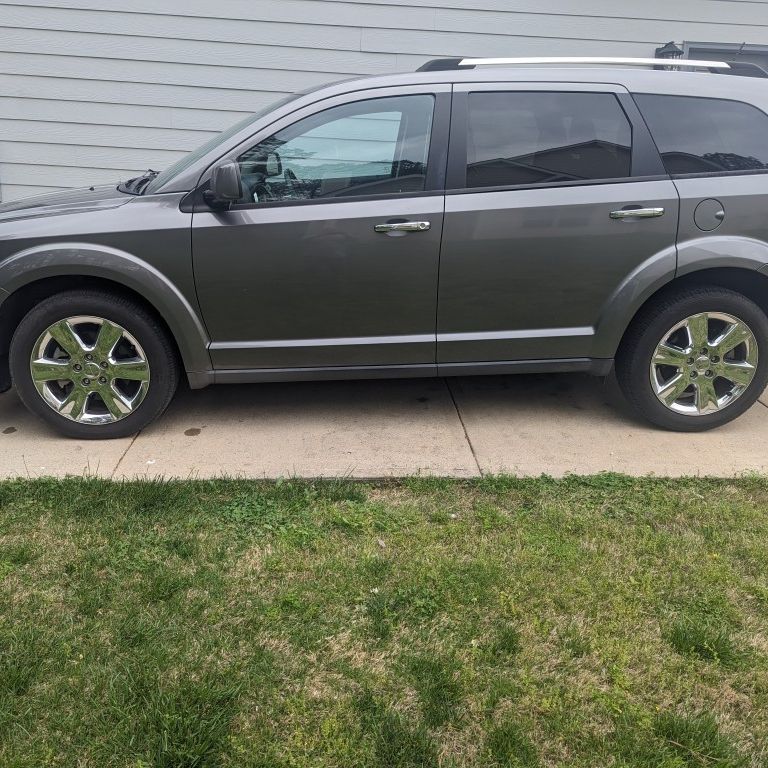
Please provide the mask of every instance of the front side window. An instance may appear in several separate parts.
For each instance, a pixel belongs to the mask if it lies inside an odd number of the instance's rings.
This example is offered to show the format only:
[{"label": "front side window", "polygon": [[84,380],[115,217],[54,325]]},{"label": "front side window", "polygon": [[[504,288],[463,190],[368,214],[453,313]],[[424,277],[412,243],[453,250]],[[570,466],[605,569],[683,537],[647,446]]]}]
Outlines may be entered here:
[{"label": "front side window", "polygon": [[609,93],[524,92],[478,92],[469,94],[467,145],[467,188],[567,182],[622,178],[630,175],[631,159],[631,126],[616,97]]},{"label": "front side window", "polygon": [[238,159],[244,193],[242,204],[295,200],[319,200],[342,197],[422,192],[425,188],[434,99],[431,95],[412,95],[368,100],[331,108],[304,119],[276,133],[245,152]]},{"label": "front side window", "polygon": [[768,115],[750,104],[736,101],[684,96],[637,94],[635,98],[646,120],[663,159],[667,172],[674,175],[768,170]]}]

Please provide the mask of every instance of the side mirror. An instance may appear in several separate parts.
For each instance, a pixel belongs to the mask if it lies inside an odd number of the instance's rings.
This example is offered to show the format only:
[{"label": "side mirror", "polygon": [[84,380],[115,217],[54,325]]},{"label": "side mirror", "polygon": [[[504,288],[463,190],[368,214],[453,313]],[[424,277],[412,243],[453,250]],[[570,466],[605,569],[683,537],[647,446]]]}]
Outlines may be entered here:
[{"label": "side mirror", "polygon": [[214,168],[212,174],[210,182],[210,189],[204,193],[204,200],[213,207],[227,207],[242,198],[243,192],[240,170],[238,163],[230,162]]},{"label": "side mirror", "polygon": [[283,170],[280,155],[276,152],[269,152],[266,158],[265,167],[266,177],[272,177],[282,175]]}]

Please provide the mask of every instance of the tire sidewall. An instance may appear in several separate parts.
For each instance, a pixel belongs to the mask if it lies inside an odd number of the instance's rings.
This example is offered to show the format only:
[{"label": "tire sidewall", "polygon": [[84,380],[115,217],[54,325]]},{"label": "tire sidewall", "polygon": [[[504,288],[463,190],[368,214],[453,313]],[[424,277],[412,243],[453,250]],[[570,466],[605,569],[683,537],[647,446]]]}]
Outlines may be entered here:
[{"label": "tire sidewall", "polygon": [[[65,436],[89,439],[114,439],[134,434],[165,410],[178,382],[178,374],[174,359],[169,354],[168,342],[158,330],[157,321],[140,306],[121,297],[83,291],[62,293],[47,300],[31,310],[22,320],[12,337],[9,359],[12,380],[18,394],[25,406]],[[134,412],[116,422],[96,425],[78,423],[60,415],[43,400],[32,380],[29,363],[34,346],[41,334],[55,322],[78,315],[103,317],[120,325],[138,341],[144,351],[150,370],[150,382],[148,391],[144,399]]]},{"label": "tire sidewall", "polygon": [[[720,426],[740,416],[752,406],[768,384],[768,317],[754,302],[740,294],[725,289],[719,290],[714,289],[705,294],[685,297],[664,309],[650,320],[630,353],[631,359],[627,373],[631,381],[632,395],[644,416],[660,427],[680,431],[702,431]],[[743,321],[749,326],[756,338],[758,350],[758,364],[755,376],[748,389],[731,405],[718,412],[702,416],[688,416],[671,411],[659,401],[652,388],[650,374],[651,360],[657,346],[672,327],[686,318],[702,312],[729,314]]]}]

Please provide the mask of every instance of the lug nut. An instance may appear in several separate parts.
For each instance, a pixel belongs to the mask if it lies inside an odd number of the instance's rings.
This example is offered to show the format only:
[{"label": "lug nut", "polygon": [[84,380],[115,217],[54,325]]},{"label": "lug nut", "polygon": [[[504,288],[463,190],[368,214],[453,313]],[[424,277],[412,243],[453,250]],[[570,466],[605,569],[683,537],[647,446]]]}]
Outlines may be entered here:
[{"label": "lug nut", "polygon": [[688,363],[689,365],[693,365],[695,363],[695,359],[693,357],[689,357],[691,358],[688,358]]},{"label": "lug nut", "polygon": [[82,384],[85,386],[89,386],[91,382],[90,379],[86,378],[85,377],[82,381]]},{"label": "lug nut", "polygon": [[714,375],[713,374],[711,370],[707,370],[705,375],[710,378]]},{"label": "lug nut", "polygon": [[102,369],[106,369],[108,366],[107,362],[105,361],[104,361],[100,363],[100,365]]},{"label": "lug nut", "polygon": [[719,363],[720,359],[717,355],[713,356],[710,359],[713,364]]},{"label": "lug nut", "polygon": [[102,384],[106,384],[107,382],[107,381],[106,377],[103,377],[103,376],[99,378],[99,383]]},{"label": "lug nut", "polygon": [[93,356],[90,354],[86,354],[85,357],[85,359],[89,361],[93,360]]},{"label": "lug nut", "polygon": [[703,348],[701,353],[702,355],[706,355],[708,354],[708,350],[705,348]]},{"label": "lug nut", "polygon": [[691,379],[696,379],[698,375],[699,374],[695,371],[691,371],[690,376]]},{"label": "lug nut", "polygon": [[82,366],[81,365],[76,363],[76,364],[73,365],[73,370],[77,372],[81,371],[82,370]]}]

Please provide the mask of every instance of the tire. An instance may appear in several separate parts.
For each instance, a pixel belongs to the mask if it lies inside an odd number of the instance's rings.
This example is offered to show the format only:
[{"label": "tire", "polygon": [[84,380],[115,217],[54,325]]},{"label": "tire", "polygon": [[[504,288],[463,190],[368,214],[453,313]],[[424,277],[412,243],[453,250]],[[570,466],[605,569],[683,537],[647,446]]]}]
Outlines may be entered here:
[{"label": "tire", "polygon": [[[686,289],[676,294],[659,298],[641,310],[626,333],[616,358],[616,377],[621,390],[632,409],[647,421],[665,429],[684,432],[698,432],[715,428],[732,421],[750,408],[768,385],[768,316],[756,303],[738,292],[714,286],[701,286]],[[738,385],[719,375],[735,369],[736,365],[750,368],[744,376],[753,378]],[[717,354],[734,342],[732,338],[717,347],[714,343],[737,330],[746,339],[741,345],[721,356]],[[703,339],[701,328],[705,328],[709,342],[695,349],[691,341],[695,335]],[[672,398],[686,382],[690,384],[671,405],[663,403],[661,397]],[[680,339],[687,339],[689,355],[680,360],[680,350],[686,342]],[[715,387],[715,399],[705,393],[711,393],[710,385]],[[675,361],[672,366],[663,365],[668,359]],[[702,316],[707,316],[707,321],[700,325]],[[751,336],[742,331],[745,325]],[[681,326],[670,336],[669,331]]]},{"label": "tire", "polygon": [[177,388],[180,372],[176,350],[159,320],[140,304],[119,294],[100,290],[69,290],[55,295],[39,303],[21,320],[11,340],[9,359],[12,381],[20,398],[27,408],[61,434],[77,439],[114,439],[132,435],[144,428],[166,410]]}]

